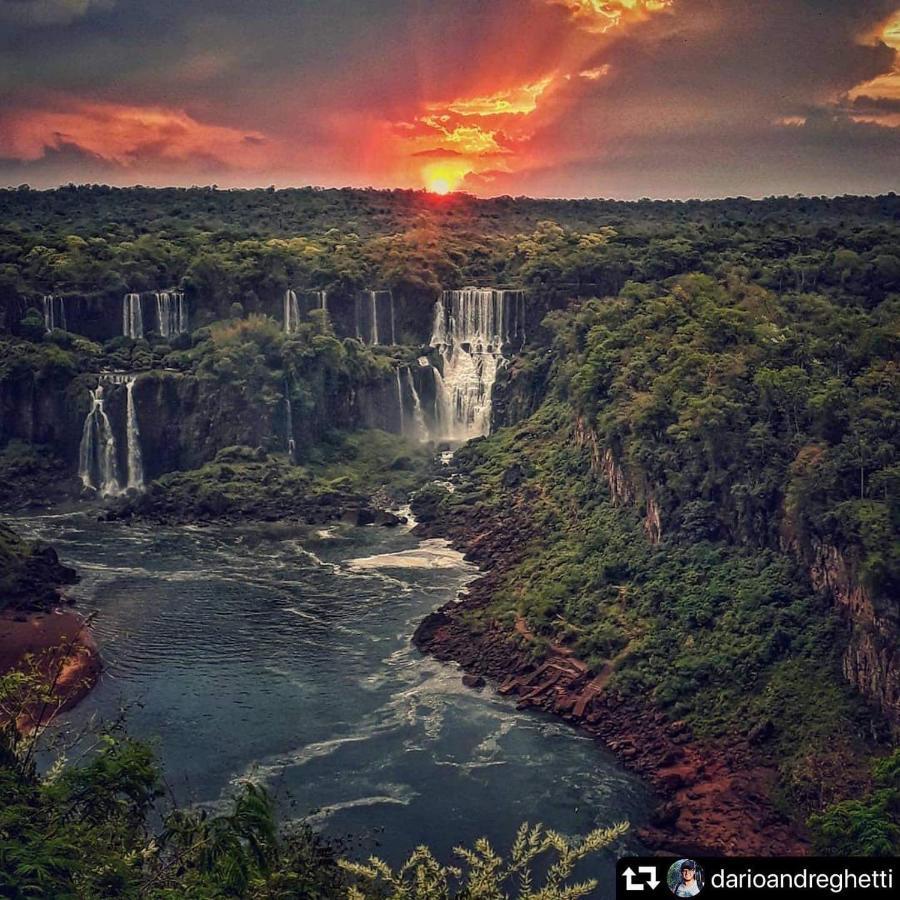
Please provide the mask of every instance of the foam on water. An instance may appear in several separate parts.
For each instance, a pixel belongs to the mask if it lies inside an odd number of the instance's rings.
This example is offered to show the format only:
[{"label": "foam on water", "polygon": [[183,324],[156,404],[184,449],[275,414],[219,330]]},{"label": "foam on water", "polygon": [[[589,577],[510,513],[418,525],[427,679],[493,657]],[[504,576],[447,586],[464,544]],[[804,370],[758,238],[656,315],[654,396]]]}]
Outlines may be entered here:
[{"label": "foam on water", "polygon": [[472,568],[465,560],[463,554],[455,550],[444,539],[428,539],[421,542],[418,546],[403,551],[379,554],[347,560],[346,567],[354,571],[377,570],[386,568],[407,569],[458,569],[464,571]]},{"label": "foam on water", "polygon": [[376,852],[396,865],[418,843],[427,843],[448,861],[453,845],[485,835],[498,846],[508,845],[520,821],[532,819],[572,835],[625,817],[642,822],[649,804],[642,787],[590,742],[559,723],[521,711],[489,688],[475,693],[462,686],[459,669],[422,656],[411,644],[412,631],[429,611],[455,597],[476,572],[441,541],[418,542],[406,529],[340,528],[341,541],[277,529],[149,528],[97,522],[87,515],[21,519],[13,525],[25,534],[49,540],[84,575],[78,591],[86,611],[97,610],[95,633],[108,668],[97,688],[69,716],[72,727],[83,727],[93,715],[112,719],[126,703],[130,733],[154,741],[177,800],[221,810],[242,780],[253,779],[272,787],[289,817],[319,810],[315,821],[329,836],[357,835],[362,853]]}]

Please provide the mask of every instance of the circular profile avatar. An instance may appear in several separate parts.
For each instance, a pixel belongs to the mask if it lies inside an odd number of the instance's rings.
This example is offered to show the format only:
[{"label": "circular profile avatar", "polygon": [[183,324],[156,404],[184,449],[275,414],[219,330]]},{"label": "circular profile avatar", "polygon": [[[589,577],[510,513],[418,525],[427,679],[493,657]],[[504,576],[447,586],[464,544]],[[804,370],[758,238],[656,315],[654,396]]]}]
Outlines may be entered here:
[{"label": "circular profile avatar", "polygon": [[669,869],[667,875],[667,882],[670,889],[676,897],[692,897],[697,895],[701,892],[703,885],[703,874],[700,866],[690,859],[678,859]]}]

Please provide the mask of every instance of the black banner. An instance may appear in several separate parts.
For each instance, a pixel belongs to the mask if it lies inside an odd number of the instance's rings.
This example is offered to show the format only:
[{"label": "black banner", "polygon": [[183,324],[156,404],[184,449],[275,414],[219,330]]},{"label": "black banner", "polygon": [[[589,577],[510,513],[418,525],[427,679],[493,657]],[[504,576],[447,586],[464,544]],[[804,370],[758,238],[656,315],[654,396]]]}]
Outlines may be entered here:
[{"label": "black banner", "polygon": [[795,900],[835,898],[847,899],[900,897],[900,860],[891,858],[797,858],[628,857],[618,860],[616,868],[616,900],[647,900],[651,898],[696,897],[702,900],[721,898],[767,900]]}]

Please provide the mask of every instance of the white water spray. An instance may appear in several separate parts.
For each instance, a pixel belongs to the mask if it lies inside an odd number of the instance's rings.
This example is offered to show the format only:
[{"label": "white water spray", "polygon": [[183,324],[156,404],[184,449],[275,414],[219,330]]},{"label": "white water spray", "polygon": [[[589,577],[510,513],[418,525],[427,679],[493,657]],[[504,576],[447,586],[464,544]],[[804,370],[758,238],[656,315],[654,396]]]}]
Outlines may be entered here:
[{"label": "white water spray", "polygon": [[123,335],[135,339],[143,338],[144,332],[141,296],[137,293],[129,293],[124,296],[123,303]]},{"label": "white water spray", "polygon": [[428,439],[428,430],[419,394],[416,388],[414,379],[411,369],[407,367],[405,371],[405,378],[408,390],[413,402],[413,412],[414,438],[423,441]]},{"label": "white water spray", "polygon": [[133,391],[136,379],[130,376],[125,383],[126,387],[126,426],[128,475],[127,484],[128,489],[143,490],[144,486],[144,478],[143,463],[140,439],[140,433]]},{"label": "white water spray", "polygon": [[58,328],[63,330],[67,330],[65,303],[64,298],[49,294],[42,297],[45,330],[49,333]]},{"label": "white water spray", "polygon": [[284,299],[284,311],[283,315],[284,327],[284,332],[288,334],[294,333],[298,330],[300,323],[300,310],[297,295],[295,291],[290,289],[285,292]]},{"label": "white water spray", "polygon": [[115,437],[107,414],[104,408],[104,386],[100,384],[90,392],[91,406],[84,423],[82,437],[79,450],[79,475],[85,487],[95,489],[103,496],[121,494]]},{"label": "white water spray", "polygon": [[187,311],[183,292],[176,292],[155,292],[157,312],[158,332],[161,337],[170,337],[187,331]]},{"label": "white water spray", "polygon": [[378,314],[377,313],[377,292],[373,291],[369,291],[370,305],[370,342],[373,346],[379,344]]},{"label": "white water spray", "polygon": [[525,336],[524,323],[525,315],[524,292],[478,288],[468,288],[461,290],[445,291],[437,302],[431,344],[440,352],[443,374],[435,372],[436,389],[435,418],[438,439],[462,441],[489,433],[492,394],[498,371],[506,362],[502,351],[510,344],[522,345]]}]

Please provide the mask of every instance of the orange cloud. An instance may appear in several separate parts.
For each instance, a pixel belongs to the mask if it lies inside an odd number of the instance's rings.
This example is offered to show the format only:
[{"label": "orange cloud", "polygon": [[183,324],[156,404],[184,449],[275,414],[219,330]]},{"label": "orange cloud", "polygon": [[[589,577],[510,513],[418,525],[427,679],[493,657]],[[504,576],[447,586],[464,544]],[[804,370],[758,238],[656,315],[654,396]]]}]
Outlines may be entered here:
[{"label": "orange cloud", "polygon": [[561,6],[568,9],[574,22],[589,32],[602,34],[627,22],[642,21],[654,13],[661,11],[671,6],[674,0],[546,0],[551,6]]},{"label": "orange cloud", "polygon": [[579,77],[591,81],[596,81],[606,76],[610,70],[610,64],[604,64],[604,65],[579,72]]},{"label": "orange cloud", "polygon": [[[847,98],[852,102],[864,105],[866,101],[886,101],[890,103],[900,102],[900,9],[873,34],[869,36],[867,43],[884,44],[895,51],[894,65],[892,70],[857,86],[847,93]],[[867,114],[853,116],[854,120],[893,127],[900,125],[900,117],[899,113],[870,110]]]},{"label": "orange cloud", "polygon": [[438,112],[446,111],[465,117],[477,116],[516,115],[527,115],[535,111],[539,99],[553,81],[554,76],[550,75],[535,82],[521,85],[484,96],[457,99],[447,103],[430,103],[427,108],[431,111]]},{"label": "orange cloud", "polygon": [[418,160],[416,174],[409,173],[431,187],[439,185],[442,191],[455,189],[471,174],[491,170],[508,171],[507,159],[513,155],[517,146],[530,135],[528,121],[554,81],[554,74],[488,93],[475,93],[444,101],[434,101],[424,104],[423,113],[412,120],[395,123],[396,151],[402,158]]},{"label": "orange cloud", "polygon": [[0,119],[0,155],[21,160],[37,160],[48,152],[71,144],[101,159],[128,166],[150,157],[166,161],[187,161],[199,158],[212,158],[236,167],[252,167],[265,163],[272,151],[263,134],[199,122],[182,110],[103,103],[76,103],[69,111],[43,110],[13,110]]}]

